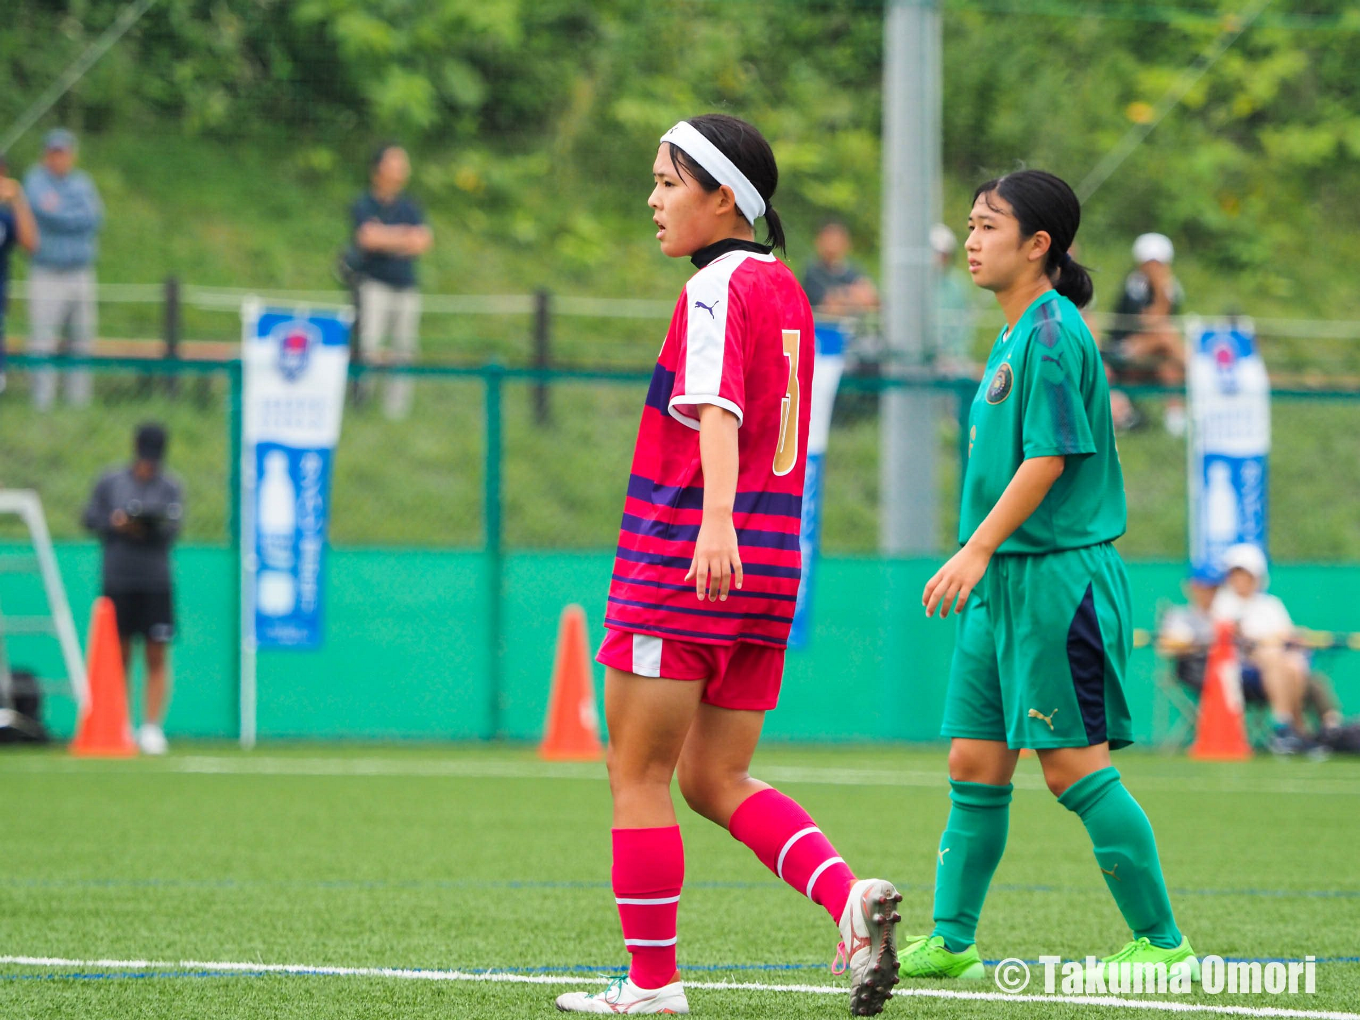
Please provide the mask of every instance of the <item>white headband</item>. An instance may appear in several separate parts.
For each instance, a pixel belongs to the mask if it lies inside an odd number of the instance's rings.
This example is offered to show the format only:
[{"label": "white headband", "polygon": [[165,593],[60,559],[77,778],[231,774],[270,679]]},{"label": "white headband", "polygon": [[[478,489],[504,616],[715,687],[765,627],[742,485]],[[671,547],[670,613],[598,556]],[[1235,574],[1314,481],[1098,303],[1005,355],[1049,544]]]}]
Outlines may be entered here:
[{"label": "white headband", "polygon": [[661,141],[675,144],[692,158],[721,185],[726,185],[732,189],[738,207],[747,220],[752,224],[765,213],[766,204],[756,188],[722,151],[687,121],[681,121],[662,136]]}]

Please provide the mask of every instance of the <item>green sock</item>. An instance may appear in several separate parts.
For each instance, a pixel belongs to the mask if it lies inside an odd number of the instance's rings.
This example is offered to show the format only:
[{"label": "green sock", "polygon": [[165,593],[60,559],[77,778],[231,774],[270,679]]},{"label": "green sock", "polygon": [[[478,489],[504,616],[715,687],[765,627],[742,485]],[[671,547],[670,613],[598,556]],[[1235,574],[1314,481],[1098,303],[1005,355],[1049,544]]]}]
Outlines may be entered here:
[{"label": "green sock", "polygon": [[1108,767],[1083,777],[1058,798],[1059,802],[1080,817],[1092,841],[1097,863],[1122,914],[1136,938],[1147,937],[1152,944],[1162,948],[1176,948],[1183,939],[1175,923],[1162,871],[1152,828],[1144,811],[1124,786],[1116,769]]},{"label": "green sock", "polygon": [[975,943],[979,915],[992,877],[1005,849],[1008,829],[1008,806],[1012,798],[1013,787],[951,780],[950,797],[953,805],[939,845],[933,915],[935,923],[932,935],[943,935],[947,950],[958,953]]}]

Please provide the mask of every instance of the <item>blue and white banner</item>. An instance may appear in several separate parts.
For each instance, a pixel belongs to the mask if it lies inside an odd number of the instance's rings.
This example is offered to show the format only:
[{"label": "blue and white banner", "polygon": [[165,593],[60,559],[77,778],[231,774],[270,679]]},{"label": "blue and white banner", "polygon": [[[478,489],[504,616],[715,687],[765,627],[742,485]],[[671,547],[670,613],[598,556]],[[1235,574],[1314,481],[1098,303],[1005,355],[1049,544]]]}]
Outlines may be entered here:
[{"label": "blue and white banner", "polygon": [[805,482],[801,512],[800,547],[802,562],[802,574],[788,642],[790,648],[803,648],[809,643],[811,632],[811,611],[816,563],[819,551],[821,503],[824,459],[829,437],[832,412],[844,365],[845,334],[838,324],[826,323],[815,326],[815,355]]},{"label": "blue and white banner", "polygon": [[242,498],[243,597],[248,640],[253,648],[315,648],[321,644],[324,571],[333,452],[339,437],[349,358],[350,313],[267,308],[249,302],[243,311],[244,327],[242,359],[244,368]]},{"label": "blue and white banner", "polygon": [[1192,323],[1189,332],[1188,390],[1190,405],[1189,510],[1191,567],[1219,569],[1226,548],[1247,541],[1267,550],[1267,463],[1270,444],[1270,383],[1250,322],[1236,319],[1230,323],[1203,325]]}]

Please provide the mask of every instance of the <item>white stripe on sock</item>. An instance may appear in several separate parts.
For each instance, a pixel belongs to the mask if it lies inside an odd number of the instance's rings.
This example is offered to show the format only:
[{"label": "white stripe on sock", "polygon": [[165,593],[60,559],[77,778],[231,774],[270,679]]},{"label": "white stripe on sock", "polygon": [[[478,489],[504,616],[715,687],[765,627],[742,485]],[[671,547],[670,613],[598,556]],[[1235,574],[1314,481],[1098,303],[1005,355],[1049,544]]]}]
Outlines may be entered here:
[{"label": "white stripe on sock", "polygon": [[638,675],[649,677],[661,677],[662,644],[662,638],[643,634],[633,634],[633,672]]},{"label": "white stripe on sock", "polygon": [[639,939],[624,939],[625,946],[644,947],[668,947],[676,944],[678,940],[678,936],[663,940]]},{"label": "white stripe on sock", "polygon": [[803,829],[794,834],[784,845],[777,859],[776,868],[776,875],[783,880],[782,867],[785,858],[791,847],[801,838],[811,833],[820,833],[820,829],[814,825]]},{"label": "white stripe on sock", "polygon": [[616,898],[616,904],[621,905],[637,905],[641,906],[662,905],[677,903],[680,898],[680,894],[672,897],[652,898]]},{"label": "white stripe on sock", "polygon": [[824,861],[813,873],[808,883],[805,895],[811,900],[813,889],[817,880],[825,870],[835,864],[844,862],[842,857],[836,856]]}]

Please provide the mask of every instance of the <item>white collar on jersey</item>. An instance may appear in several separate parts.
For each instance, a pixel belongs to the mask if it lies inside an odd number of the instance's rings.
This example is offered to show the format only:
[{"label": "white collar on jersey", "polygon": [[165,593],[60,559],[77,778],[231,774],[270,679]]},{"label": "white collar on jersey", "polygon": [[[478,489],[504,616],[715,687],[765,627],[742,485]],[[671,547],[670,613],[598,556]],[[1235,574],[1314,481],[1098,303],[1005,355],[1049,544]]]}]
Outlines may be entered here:
[{"label": "white collar on jersey", "polygon": [[738,207],[747,220],[752,224],[765,213],[766,205],[758,190],[721,150],[687,121],[682,120],[661,137],[661,143],[669,142],[676,145],[690,156],[721,185],[726,185],[732,189]]}]

